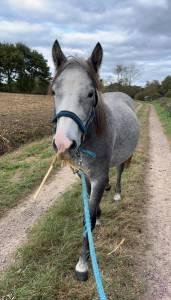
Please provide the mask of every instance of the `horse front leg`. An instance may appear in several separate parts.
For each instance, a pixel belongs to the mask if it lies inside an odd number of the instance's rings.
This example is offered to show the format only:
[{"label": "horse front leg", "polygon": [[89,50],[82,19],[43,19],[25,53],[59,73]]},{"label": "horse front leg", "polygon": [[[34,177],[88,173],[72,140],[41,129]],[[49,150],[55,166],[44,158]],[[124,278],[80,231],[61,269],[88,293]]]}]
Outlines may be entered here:
[{"label": "horse front leg", "polygon": [[[91,229],[93,230],[96,224],[97,210],[99,206],[105,187],[107,181],[107,177],[103,177],[103,178],[91,180],[91,190],[89,204],[90,211],[91,225]],[[87,263],[89,256],[89,246],[88,241],[87,234],[84,233],[83,240],[83,244],[81,254],[78,262],[75,269],[77,279],[81,281],[86,281],[88,278],[88,263]]]}]

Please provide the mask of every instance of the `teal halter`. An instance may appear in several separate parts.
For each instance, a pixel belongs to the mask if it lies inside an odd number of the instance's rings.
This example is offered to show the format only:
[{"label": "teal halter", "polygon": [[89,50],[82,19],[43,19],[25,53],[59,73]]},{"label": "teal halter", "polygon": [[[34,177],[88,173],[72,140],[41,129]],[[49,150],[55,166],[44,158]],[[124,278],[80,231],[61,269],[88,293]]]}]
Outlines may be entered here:
[{"label": "teal halter", "polygon": [[73,112],[67,110],[63,110],[56,114],[52,121],[52,123],[57,123],[58,119],[62,117],[66,117],[70,118],[77,124],[79,128],[82,133],[82,141],[84,136],[86,135],[90,124],[94,118],[95,116],[95,108],[97,104],[98,100],[97,91],[95,91],[95,102],[92,107],[91,113],[87,120],[85,124],[83,122],[78,115],[77,115]]}]

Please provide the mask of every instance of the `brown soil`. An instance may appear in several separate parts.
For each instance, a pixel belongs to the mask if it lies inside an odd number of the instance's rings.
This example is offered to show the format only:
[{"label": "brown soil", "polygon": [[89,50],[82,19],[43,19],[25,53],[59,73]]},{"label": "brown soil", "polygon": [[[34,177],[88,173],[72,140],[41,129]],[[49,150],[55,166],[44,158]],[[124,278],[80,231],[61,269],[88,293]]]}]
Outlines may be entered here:
[{"label": "brown soil", "polygon": [[18,94],[12,93],[0,93],[0,155],[6,152],[14,149],[18,147],[23,143],[37,139],[37,137],[40,137],[51,134],[52,130],[51,121],[53,113],[53,100],[51,96],[41,95]]},{"label": "brown soil", "polygon": [[145,274],[146,279],[148,286],[148,290],[146,295],[141,299],[150,300],[167,300],[171,299],[171,185],[170,181],[171,177],[171,154],[168,140],[167,140],[153,106],[151,106],[149,127],[150,141],[149,154],[150,164],[147,176],[147,185],[149,197],[147,207],[147,217],[146,219],[148,231],[148,238],[149,248],[146,254],[146,260],[147,264]]}]

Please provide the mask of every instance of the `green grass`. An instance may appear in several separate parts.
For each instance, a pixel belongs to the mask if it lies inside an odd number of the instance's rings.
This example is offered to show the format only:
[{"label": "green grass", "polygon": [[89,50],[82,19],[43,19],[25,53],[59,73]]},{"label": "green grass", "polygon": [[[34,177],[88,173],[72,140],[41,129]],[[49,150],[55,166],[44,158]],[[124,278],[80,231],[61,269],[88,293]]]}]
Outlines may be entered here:
[{"label": "green grass", "polygon": [[18,150],[12,153],[6,154],[0,157],[0,216],[10,208],[14,207],[22,198],[27,195],[32,191],[35,186],[39,184],[47,170],[53,155],[53,151],[51,142],[51,138],[44,138],[38,141],[30,143],[25,145]]},{"label": "green grass", "polygon": [[161,106],[161,102],[157,101],[153,103],[155,104],[154,105],[161,122],[163,127],[166,134],[169,138],[170,140],[171,138],[171,118],[170,113],[166,110],[165,106]]},{"label": "green grass", "polygon": [[[98,299],[94,278],[91,271],[89,280],[85,283],[81,283],[75,280],[74,275],[74,268],[77,261],[82,242],[82,205],[80,193],[81,189],[80,184],[74,186],[70,191],[64,194],[61,198],[47,213],[32,230],[29,235],[28,243],[18,251],[15,265],[9,269],[0,282],[0,299],[35,300],[92,300]],[[139,112],[142,126],[141,131],[141,140],[137,151],[132,163],[131,168],[126,171],[123,177],[123,200],[117,205],[113,202],[114,186],[114,171],[111,172],[111,181],[113,185],[112,191],[104,194],[102,205],[102,227],[95,229],[94,234],[95,243],[98,260],[102,273],[104,285],[108,300],[118,299],[127,300],[138,299],[144,288],[141,278],[138,274],[139,270],[139,259],[144,252],[144,224],[143,219],[145,200],[144,180],[147,157],[146,155],[148,147],[148,106],[144,106]],[[122,238],[126,238],[124,244],[115,254],[108,256],[107,253],[111,251]]]}]

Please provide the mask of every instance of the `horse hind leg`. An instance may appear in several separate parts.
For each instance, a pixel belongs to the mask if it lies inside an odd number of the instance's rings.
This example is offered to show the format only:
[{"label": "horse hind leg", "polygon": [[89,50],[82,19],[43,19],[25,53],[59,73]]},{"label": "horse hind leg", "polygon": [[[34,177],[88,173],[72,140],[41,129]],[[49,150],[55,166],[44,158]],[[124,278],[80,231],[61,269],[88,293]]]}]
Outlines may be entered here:
[{"label": "horse hind leg", "polygon": [[108,182],[105,187],[105,191],[110,191],[111,189],[111,185],[109,181]]},{"label": "horse hind leg", "polygon": [[124,163],[120,164],[119,166],[117,166],[116,170],[117,168],[117,178],[116,182],[115,191],[114,200],[117,201],[121,200],[121,177],[124,170]]},{"label": "horse hind leg", "polygon": [[98,204],[96,212],[96,226],[100,226],[101,224],[101,220],[100,219],[101,215],[101,211],[100,204]]},{"label": "horse hind leg", "polygon": [[117,179],[116,183],[115,190],[114,200],[117,201],[121,200],[121,180],[122,174],[124,170],[124,169],[129,168],[130,165],[132,160],[133,155],[131,155],[128,159],[118,166],[117,166],[116,170],[117,168]]},{"label": "horse hind leg", "polygon": [[109,178],[109,174],[106,180],[105,191],[110,191],[111,189],[111,184]]}]

